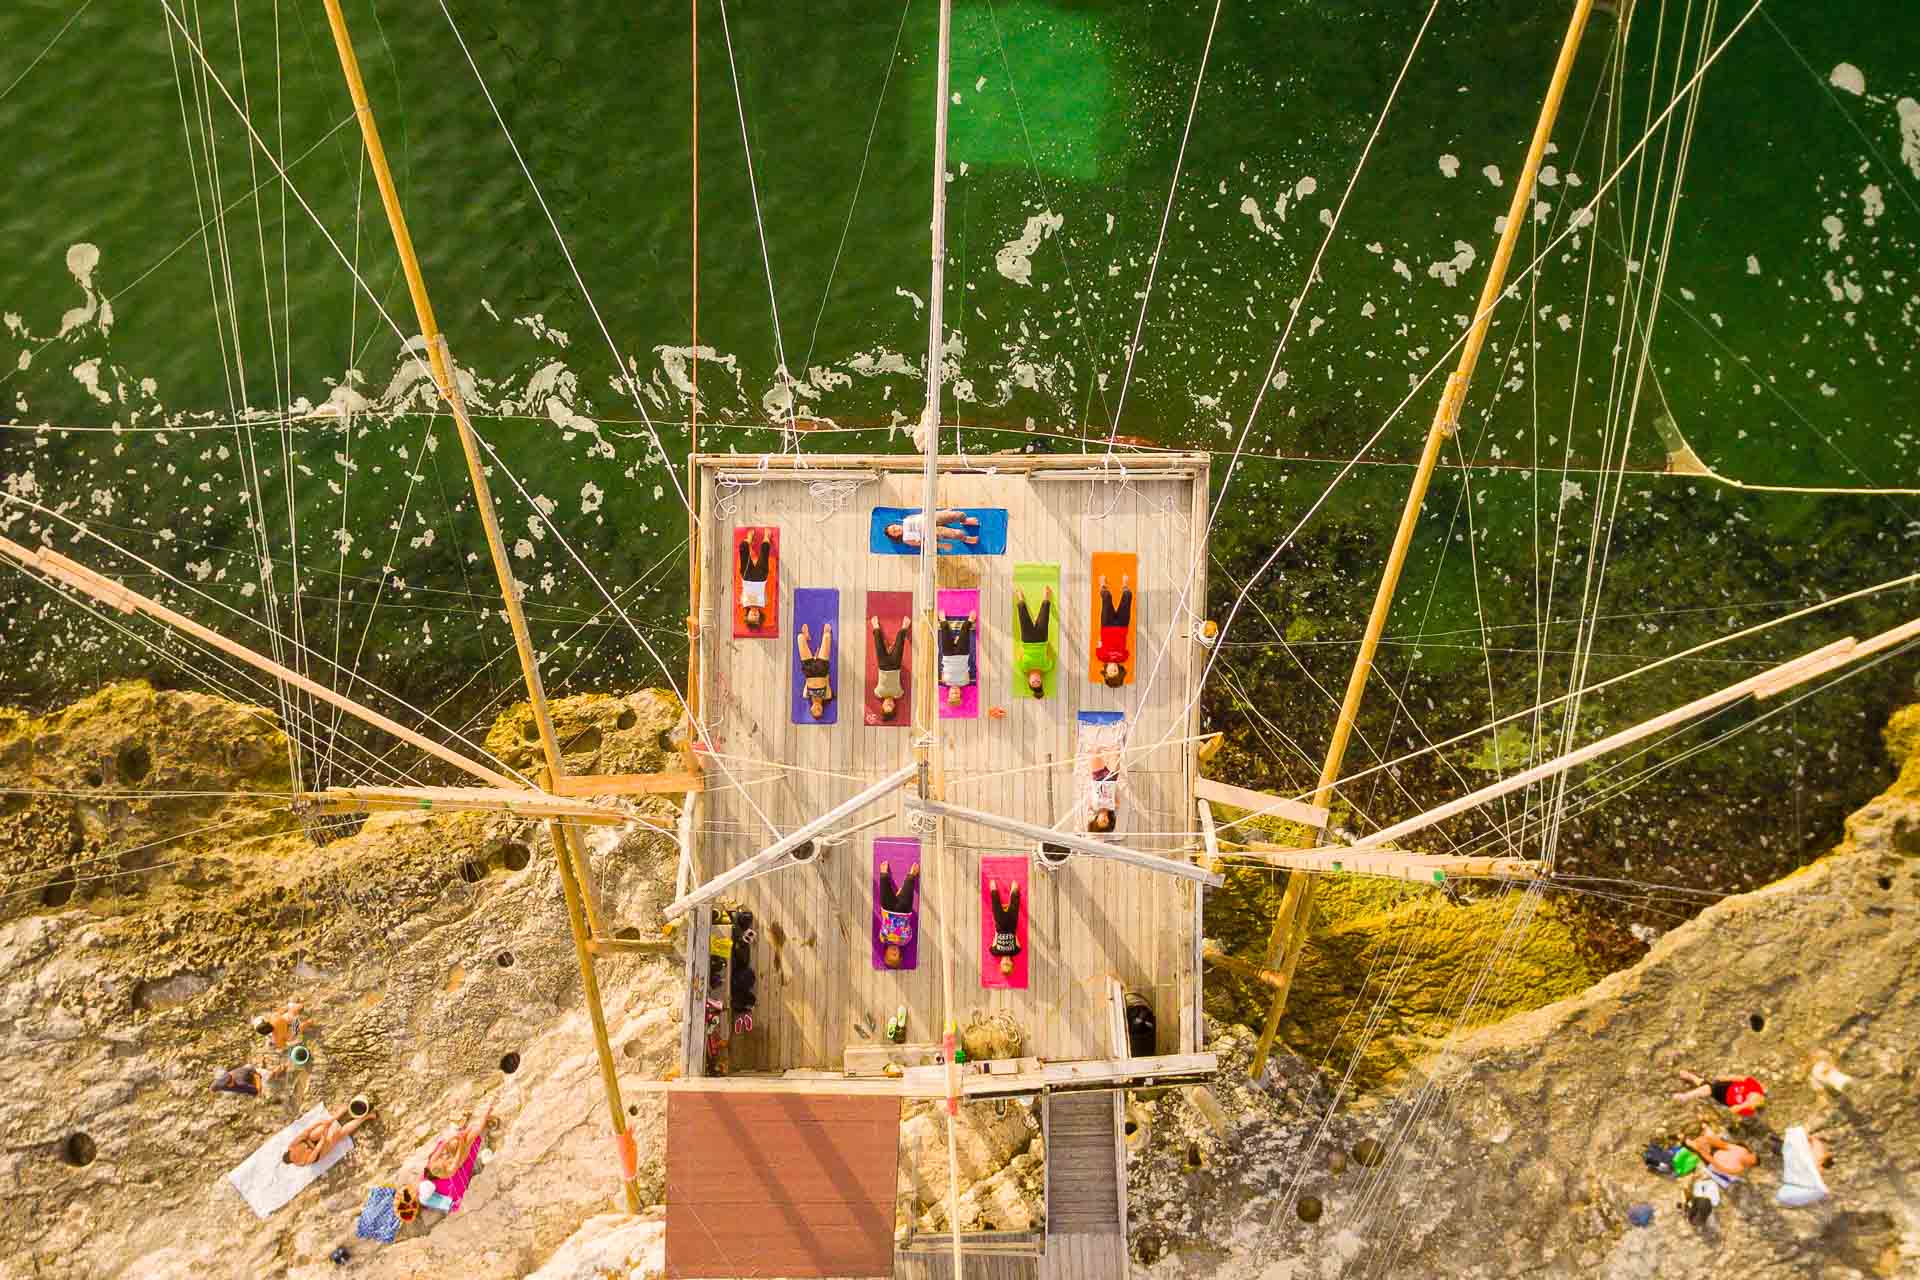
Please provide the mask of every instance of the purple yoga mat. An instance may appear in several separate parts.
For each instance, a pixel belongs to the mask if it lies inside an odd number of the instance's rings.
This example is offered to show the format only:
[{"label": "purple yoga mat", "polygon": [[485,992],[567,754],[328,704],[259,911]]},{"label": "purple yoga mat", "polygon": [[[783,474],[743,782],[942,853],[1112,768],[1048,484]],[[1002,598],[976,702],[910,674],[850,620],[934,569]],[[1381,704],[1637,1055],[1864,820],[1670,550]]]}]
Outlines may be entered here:
[{"label": "purple yoga mat", "polygon": [[[836,588],[800,588],[795,590],[793,600],[793,638],[789,643],[791,686],[791,722],[797,725],[829,725],[837,723],[838,706],[843,693],[839,676],[841,651],[845,640],[838,617],[840,593]],[[833,627],[832,647],[828,655],[830,663],[829,688],[835,697],[826,703],[822,717],[816,721],[810,713],[808,700],[804,694],[805,678],[801,672],[798,639],[800,630],[804,625],[816,653],[820,651],[824,629],[830,623]]]},{"label": "purple yoga mat", "polygon": [[[871,881],[872,893],[872,910],[870,929],[872,967],[877,970],[886,970],[884,955],[886,944],[881,937],[880,876],[882,863],[889,863],[895,886],[904,887],[908,869],[919,862],[920,842],[916,837],[880,837],[873,840]],[[900,947],[902,957],[899,972],[917,969],[917,948],[919,932],[919,890],[915,889],[911,939]]]},{"label": "purple yoga mat", "polygon": [[[981,628],[985,620],[981,618],[976,620],[973,634],[973,665],[974,683],[963,690],[960,703],[956,706],[948,702],[948,689],[943,685],[937,689],[940,719],[977,719],[979,715],[981,682],[983,677],[981,669]],[[978,589],[942,589],[937,592],[938,616],[943,619],[949,617],[961,618],[978,611],[981,593]],[[938,676],[938,651],[936,647],[936,680]]]}]

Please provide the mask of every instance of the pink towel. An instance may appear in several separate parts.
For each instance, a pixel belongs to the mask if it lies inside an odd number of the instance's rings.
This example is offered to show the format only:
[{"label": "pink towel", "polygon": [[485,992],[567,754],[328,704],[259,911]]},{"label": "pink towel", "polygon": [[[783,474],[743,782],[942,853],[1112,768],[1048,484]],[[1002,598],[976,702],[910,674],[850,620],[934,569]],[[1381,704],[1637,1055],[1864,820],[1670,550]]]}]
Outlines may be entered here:
[{"label": "pink towel", "polygon": [[[476,1170],[479,1154],[484,1145],[484,1132],[479,1140],[474,1141],[472,1148],[463,1163],[450,1175],[443,1179],[434,1179],[423,1171],[423,1177],[432,1182],[436,1195],[444,1197],[451,1205],[445,1212],[452,1213],[458,1209]],[[464,1135],[458,1134],[439,1143],[427,1162],[430,1166],[448,1143],[460,1140]]]}]

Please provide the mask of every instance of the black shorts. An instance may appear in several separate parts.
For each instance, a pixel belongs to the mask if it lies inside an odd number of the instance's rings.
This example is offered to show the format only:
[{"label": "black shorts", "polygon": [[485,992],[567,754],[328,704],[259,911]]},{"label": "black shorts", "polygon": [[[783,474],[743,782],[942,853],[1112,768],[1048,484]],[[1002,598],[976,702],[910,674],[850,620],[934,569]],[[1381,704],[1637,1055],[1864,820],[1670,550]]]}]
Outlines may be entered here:
[{"label": "black shorts", "polygon": [[1718,1104],[1724,1106],[1728,1106],[1728,1091],[1731,1081],[1727,1080],[1714,1080],[1709,1084],[1711,1098]]}]

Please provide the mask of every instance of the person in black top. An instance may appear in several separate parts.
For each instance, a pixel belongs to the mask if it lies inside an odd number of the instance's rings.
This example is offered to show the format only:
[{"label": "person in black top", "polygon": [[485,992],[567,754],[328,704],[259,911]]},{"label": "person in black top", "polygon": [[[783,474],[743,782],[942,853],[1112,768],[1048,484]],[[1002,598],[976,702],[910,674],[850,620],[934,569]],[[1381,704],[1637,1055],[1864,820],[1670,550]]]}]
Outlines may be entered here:
[{"label": "person in black top", "polygon": [[882,862],[879,882],[880,918],[880,939],[884,946],[882,960],[888,969],[900,969],[903,959],[903,948],[913,942],[920,869],[917,861],[911,866],[903,883],[896,885],[891,875],[890,864]]},{"label": "person in black top", "polygon": [[833,626],[831,622],[824,624],[821,643],[817,651],[811,644],[807,627],[803,625],[796,630],[796,642],[800,669],[804,680],[803,689],[810,715],[817,721],[823,718],[826,706],[835,696],[831,683],[831,657],[833,642]]},{"label": "person in black top", "polygon": [[755,531],[750,529],[745,532],[737,546],[744,620],[748,629],[757,630],[764,625],[767,600],[767,587],[772,565],[770,539],[761,531],[757,551],[750,545]]},{"label": "person in black top", "polygon": [[1000,969],[1003,975],[1010,975],[1013,970],[1013,959],[1021,950],[1017,932],[1021,905],[1021,891],[1018,885],[1010,885],[1010,896],[1003,903],[997,879],[989,882],[990,902],[994,920],[994,937],[989,949],[991,953],[1000,957]]},{"label": "person in black top", "polygon": [[964,618],[942,616],[940,622],[938,639],[939,669],[939,682],[947,688],[947,700],[950,706],[960,706],[965,689],[974,683],[972,656],[977,610]]}]

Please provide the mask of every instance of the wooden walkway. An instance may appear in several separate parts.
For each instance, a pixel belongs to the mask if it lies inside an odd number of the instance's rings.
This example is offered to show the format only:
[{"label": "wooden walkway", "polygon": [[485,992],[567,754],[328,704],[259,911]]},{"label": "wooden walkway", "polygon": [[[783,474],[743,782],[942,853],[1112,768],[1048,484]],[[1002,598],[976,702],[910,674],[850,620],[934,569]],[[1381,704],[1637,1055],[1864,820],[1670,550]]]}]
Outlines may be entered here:
[{"label": "wooden walkway", "polygon": [[1050,1233],[1120,1235],[1123,1221],[1120,1173],[1123,1164],[1118,1115],[1122,1094],[1115,1091],[1049,1095],[1046,1101],[1046,1163],[1048,1224]]},{"label": "wooden walkway", "polygon": [[[1153,746],[1127,759],[1122,837],[1129,847],[1175,854],[1195,847],[1191,803],[1200,649],[1191,637],[1205,596],[1205,562],[1196,536],[1206,516],[1206,457],[1127,458],[1127,476],[1092,474],[1103,459],[979,457],[940,478],[942,505],[1008,509],[1008,554],[940,558],[939,585],[981,589],[981,718],[941,721],[950,802],[1048,826],[1078,811],[1084,799],[1073,768],[1078,710],[1122,710],[1131,718],[1134,744]],[[978,858],[1028,852],[1012,836],[953,822],[946,866],[924,865],[918,969],[909,973],[874,969],[870,954],[871,838],[912,834],[893,798],[852,820],[885,817],[806,866],[791,866],[753,881],[732,895],[758,917],[756,1027],[733,1042],[734,1070],[838,1069],[847,1045],[875,1041],[895,1008],[908,1007],[910,1041],[939,1037],[941,948],[954,947],[957,1019],[1004,1010],[1027,1034],[1026,1053],[1057,1060],[1110,1057],[1108,977],[1154,1002],[1161,1053],[1181,1052],[1198,986],[1197,889],[1189,881],[1078,854],[1056,871],[1030,863],[1028,989],[982,988]],[[699,663],[702,717],[712,755],[694,837],[694,884],[710,879],[911,760],[912,729],[863,723],[867,591],[914,589],[917,559],[867,550],[873,506],[918,507],[918,459],[896,455],[879,458],[810,457],[807,471],[756,470],[753,457],[699,460],[703,515]],[[1060,564],[1058,691],[1044,702],[1012,695],[1012,568],[1028,560]],[[1113,691],[1088,679],[1093,552],[1138,553],[1136,684]],[[792,724],[790,710],[794,590],[838,588],[838,724]],[[778,639],[733,639],[731,621],[736,530],[767,525],[780,528]]]}]

